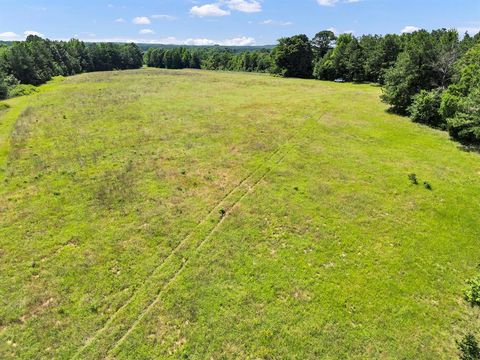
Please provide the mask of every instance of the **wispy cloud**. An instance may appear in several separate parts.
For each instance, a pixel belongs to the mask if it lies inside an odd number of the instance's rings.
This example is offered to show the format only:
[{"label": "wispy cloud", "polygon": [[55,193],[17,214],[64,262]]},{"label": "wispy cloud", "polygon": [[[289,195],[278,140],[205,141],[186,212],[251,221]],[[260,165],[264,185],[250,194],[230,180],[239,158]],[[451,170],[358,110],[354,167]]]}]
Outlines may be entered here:
[{"label": "wispy cloud", "polygon": [[140,25],[147,25],[151,24],[151,22],[149,18],[145,16],[140,16],[142,17],[135,17],[132,21],[133,24]]},{"label": "wispy cloud", "polygon": [[256,44],[256,40],[252,37],[240,36],[238,37],[221,40],[206,38],[195,38],[179,39],[175,37],[153,38],[128,38],[124,37],[106,38],[80,38],[84,41],[89,42],[100,42],[139,43],[153,44],[176,45],[185,45],[208,46],[218,45],[223,46],[252,46]]},{"label": "wispy cloud", "polygon": [[192,15],[200,17],[218,17],[227,16],[231,14],[231,12],[227,10],[222,9],[219,4],[204,4],[206,5],[199,6],[195,6],[191,8],[190,13]]},{"label": "wispy cloud", "polygon": [[412,33],[417,31],[421,29],[420,28],[415,26],[409,25],[407,26],[405,26],[401,31],[401,33]]},{"label": "wispy cloud", "polygon": [[262,11],[262,6],[260,0],[219,0],[218,2],[206,4],[201,6],[197,5],[192,7],[190,11],[191,15],[202,17],[219,17],[231,15],[232,11],[247,13],[257,13]]},{"label": "wispy cloud", "polygon": [[293,25],[293,23],[289,21],[278,21],[270,19],[263,21],[259,24],[266,25],[272,25],[285,26],[289,26]]},{"label": "wispy cloud", "polygon": [[254,38],[242,36],[236,38],[228,39],[221,41],[205,38],[199,38],[193,39],[195,38],[188,39],[184,41],[179,41],[183,44],[188,45],[212,45],[235,46],[250,46],[255,45],[255,40]]},{"label": "wispy cloud", "polygon": [[224,3],[232,10],[234,10],[247,13],[253,13],[260,12],[262,11],[262,7],[260,2],[255,0],[228,0]]},{"label": "wispy cloud", "polygon": [[172,21],[178,19],[174,16],[163,14],[156,14],[151,16],[152,19],[156,19],[163,20]]},{"label": "wispy cloud", "polygon": [[155,33],[153,30],[149,29],[141,29],[139,32],[139,34],[144,35],[156,34]]},{"label": "wispy cloud", "polygon": [[45,35],[37,31],[29,30],[27,30],[22,33],[24,34],[18,34],[14,32],[7,31],[7,32],[0,33],[0,40],[9,41],[20,41],[25,40],[25,38],[31,35],[43,37],[45,37]]},{"label": "wispy cloud", "polygon": [[33,36],[45,37],[45,35],[39,32],[31,30],[28,30],[24,32],[24,35],[26,36],[35,35]]},{"label": "wispy cloud", "polygon": [[2,32],[4,33],[0,33],[0,40],[9,41],[17,40],[21,40],[22,38],[22,36],[14,32]]},{"label": "wispy cloud", "polygon": [[317,0],[317,3],[321,6],[328,7],[332,7],[340,3],[350,4],[355,3],[357,3],[362,1],[364,0]]}]

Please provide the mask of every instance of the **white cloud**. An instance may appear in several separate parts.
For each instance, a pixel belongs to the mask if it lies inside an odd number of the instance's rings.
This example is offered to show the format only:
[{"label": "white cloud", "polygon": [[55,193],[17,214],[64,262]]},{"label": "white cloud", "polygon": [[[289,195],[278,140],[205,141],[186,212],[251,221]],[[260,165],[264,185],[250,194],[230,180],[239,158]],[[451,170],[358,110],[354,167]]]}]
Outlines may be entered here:
[{"label": "white cloud", "polygon": [[31,30],[25,30],[22,35],[18,34],[14,32],[6,32],[0,33],[0,40],[9,41],[20,41],[25,40],[28,36],[32,35],[34,36],[45,37],[45,35],[39,32]]},{"label": "white cloud", "polygon": [[119,18],[114,21],[117,23],[124,23],[125,21],[125,19],[121,18]]},{"label": "white cloud", "polygon": [[16,40],[20,40],[24,39],[20,35],[13,32],[2,32],[4,33],[0,33],[0,40],[11,41]]},{"label": "white cloud", "polygon": [[140,25],[147,25],[151,24],[151,22],[149,18],[144,16],[142,17],[136,17],[132,20],[133,24]]},{"label": "white cloud", "polygon": [[328,28],[327,30],[332,32],[336,35],[340,32],[336,29],[338,28],[332,27]]},{"label": "white cloud", "polygon": [[321,6],[335,6],[336,3],[338,3],[338,0],[317,0],[317,3]]},{"label": "white cloud", "polygon": [[86,42],[107,42],[130,43],[158,44],[169,45],[185,45],[208,46],[218,45],[223,46],[252,46],[256,44],[256,40],[252,37],[240,36],[235,38],[220,40],[205,38],[199,38],[179,39],[175,37],[153,38],[152,37],[146,38],[126,38],[122,37],[108,38],[97,38],[93,39],[87,37],[89,35],[78,38]]},{"label": "white cloud", "polygon": [[472,36],[478,33],[480,33],[480,27],[459,27],[458,30],[460,34],[461,35],[462,35],[467,32],[468,33]]},{"label": "white cloud", "polygon": [[178,19],[175,17],[170,15],[162,14],[155,14],[157,15],[153,15],[150,17],[154,19],[165,20],[172,21]]},{"label": "white cloud", "polygon": [[288,21],[278,21],[270,19],[263,21],[259,24],[266,25],[274,25],[285,26],[289,26],[293,25],[293,23]]},{"label": "white cloud", "polygon": [[261,12],[262,11],[262,7],[259,1],[255,0],[226,0],[226,4],[230,9],[242,12],[249,13]]},{"label": "white cloud", "polygon": [[190,11],[191,15],[202,17],[218,17],[231,15],[231,11],[236,11],[246,13],[256,13],[262,11],[262,6],[260,0],[219,0],[218,2],[214,3],[207,4],[200,6],[197,5],[192,7]]},{"label": "white cloud", "polygon": [[143,29],[139,31],[139,34],[145,35],[150,34],[154,34],[155,32],[153,30],[149,29]]},{"label": "white cloud", "polygon": [[361,2],[363,0],[317,0],[317,3],[321,6],[332,7],[339,3],[342,3],[349,4]]},{"label": "white cloud", "polygon": [[415,26],[405,26],[401,31],[401,33],[412,33],[417,31],[421,29]]},{"label": "white cloud", "polygon": [[[215,45],[218,43],[213,40],[204,38],[198,38],[194,39],[188,39],[183,42],[184,45],[188,45],[205,46]],[[180,43],[182,43],[181,40]]]},{"label": "white cloud", "polygon": [[231,46],[250,46],[255,45],[255,39],[251,37],[247,37],[243,36],[243,37],[234,38],[232,39],[228,39],[222,42],[220,45]]},{"label": "white cloud", "polygon": [[191,8],[190,13],[195,16],[202,17],[218,17],[227,16],[231,14],[230,11],[222,9],[219,4],[206,4],[202,6],[195,6]]},{"label": "white cloud", "polygon": [[254,38],[242,36],[237,38],[228,39],[221,41],[211,39],[203,38],[194,38],[188,39],[184,41],[177,41],[176,43],[187,45],[206,46],[218,45],[229,46],[250,46],[255,45],[255,40]]},{"label": "white cloud", "polygon": [[45,37],[45,35],[36,31],[28,30],[24,32],[25,37],[28,37],[26,36],[32,35],[41,37]]}]

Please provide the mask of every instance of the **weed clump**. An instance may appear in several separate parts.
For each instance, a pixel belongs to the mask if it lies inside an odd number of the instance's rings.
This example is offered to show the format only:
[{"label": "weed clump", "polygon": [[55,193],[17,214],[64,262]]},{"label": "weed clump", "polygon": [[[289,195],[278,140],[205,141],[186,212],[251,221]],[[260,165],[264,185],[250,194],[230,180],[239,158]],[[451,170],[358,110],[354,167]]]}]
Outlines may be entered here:
[{"label": "weed clump", "polygon": [[462,341],[457,343],[458,348],[460,352],[460,360],[480,360],[480,348],[478,342],[475,337],[471,334],[467,334],[462,340]]},{"label": "weed clump", "polygon": [[417,177],[415,173],[412,173],[408,175],[408,178],[410,182],[414,185],[418,185],[418,181]]},{"label": "weed clump", "polygon": [[478,275],[478,276],[474,278],[467,281],[468,286],[464,293],[465,299],[467,301],[473,306],[480,306],[480,275]]},{"label": "weed clump", "polygon": [[222,208],[222,209],[219,210],[220,216],[222,218],[224,218],[226,215],[226,210]]},{"label": "weed clump", "polygon": [[425,189],[430,190],[432,190],[432,188],[431,184],[426,181],[424,181],[424,184],[423,182]]}]

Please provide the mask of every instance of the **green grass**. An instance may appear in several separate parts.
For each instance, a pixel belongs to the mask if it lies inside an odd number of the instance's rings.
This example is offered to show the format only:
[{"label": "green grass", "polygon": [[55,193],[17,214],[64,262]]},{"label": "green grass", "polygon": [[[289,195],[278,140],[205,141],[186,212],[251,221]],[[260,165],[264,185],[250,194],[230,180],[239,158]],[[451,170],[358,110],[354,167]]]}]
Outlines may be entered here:
[{"label": "green grass", "polygon": [[[348,358],[419,359],[455,358],[457,341],[468,331],[480,332],[480,312],[462,300],[466,280],[474,276],[480,259],[480,159],[478,154],[463,152],[441,132],[414,124],[407,119],[388,114],[379,100],[380,89],[372,86],[329,83],[246,74],[144,69],[136,71],[86,74],[54,82],[35,95],[9,100],[10,108],[0,112],[0,358],[150,359],[157,358],[344,359]],[[416,172],[420,185],[411,185],[407,175]],[[422,186],[424,180],[433,185],[431,192]]]}]

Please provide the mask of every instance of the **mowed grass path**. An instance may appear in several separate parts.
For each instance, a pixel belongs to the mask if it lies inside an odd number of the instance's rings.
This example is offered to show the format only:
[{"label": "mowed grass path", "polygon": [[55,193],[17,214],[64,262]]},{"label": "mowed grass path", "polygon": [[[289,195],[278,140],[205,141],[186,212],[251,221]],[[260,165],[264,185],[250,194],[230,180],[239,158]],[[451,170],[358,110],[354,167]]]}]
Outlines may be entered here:
[{"label": "mowed grass path", "polygon": [[[449,359],[456,356],[456,341],[468,331],[480,332],[479,310],[466,305],[461,296],[467,278],[475,274],[480,258],[480,156],[462,151],[444,134],[386,113],[379,99],[380,88],[364,85],[338,84],[246,74],[144,69],[136,71],[86,74],[58,81],[32,97],[9,100],[13,108],[0,113],[0,333],[0,358],[67,358],[88,359],[211,358],[316,359],[320,358]],[[432,185],[433,191],[409,183],[410,172]]]}]

